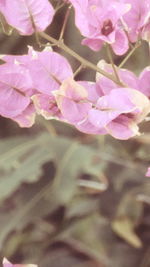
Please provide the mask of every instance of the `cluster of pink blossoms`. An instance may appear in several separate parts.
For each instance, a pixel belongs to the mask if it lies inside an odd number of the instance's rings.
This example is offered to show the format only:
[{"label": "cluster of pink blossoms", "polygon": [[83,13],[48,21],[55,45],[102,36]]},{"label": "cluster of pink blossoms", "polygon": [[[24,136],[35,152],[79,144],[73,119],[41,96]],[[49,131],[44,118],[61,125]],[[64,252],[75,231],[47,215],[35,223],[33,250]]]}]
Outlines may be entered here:
[{"label": "cluster of pink blossoms", "polygon": [[129,47],[129,41],[133,43],[137,41],[140,38],[144,39],[149,41],[150,33],[150,0],[145,0],[141,1],[137,0],[77,0],[69,0],[72,4],[75,10],[75,22],[81,33],[86,38],[81,42],[88,46],[92,49],[96,51],[100,50],[104,43],[110,44],[113,50],[116,55],[122,55],[128,51]]},{"label": "cluster of pink blossoms", "polygon": [[[6,55],[1,58],[6,62],[0,66],[0,114],[5,117],[10,118],[18,122],[21,127],[29,127],[33,125],[36,113],[40,114],[47,119],[55,118],[69,123],[73,125],[78,129],[83,132],[91,134],[110,134],[116,138],[121,139],[127,139],[138,134],[138,124],[146,117],[150,110],[150,102],[148,97],[150,96],[150,69],[146,68],[138,78],[131,72],[124,69],[119,70],[119,77],[128,87],[120,87],[107,78],[97,74],[97,82],[83,81],[74,81],[71,67],[66,59],[62,56],[55,52],[43,50],[42,52],[35,51],[30,47],[27,55],[18,56]],[[107,71],[111,73],[112,69],[110,65],[103,61],[98,64]]]},{"label": "cluster of pink blossoms", "polygon": [[[128,139],[139,134],[138,124],[143,121],[150,111],[150,68],[146,67],[138,77],[137,77],[129,70],[116,68],[120,80],[123,85],[121,86],[109,79],[97,73],[95,82],[87,81],[76,81],[71,67],[67,59],[50,49],[39,52],[30,47],[28,54],[15,56],[11,55],[4,55],[0,57],[4,62],[0,67],[0,115],[15,121],[22,127],[31,127],[35,121],[36,114],[41,114],[45,119],[50,119],[54,118],[68,123],[74,126],[82,132],[90,134],[109,134],[118,139]],[[111,46],[115,54],[122,55],[128,51],[130,42],[135,42],[140,39],[148,40],[150,31],[150,0],[145,0],[141,2],[137,0],[69,0],[75,11],[75,22],[81,33],[85,38],[82,43],[97,51],[106,43]],[[16,29],[23,35],[28,35],[44,31],[52,21],[54,14],[54,9],[48,0],[2,0],[0,3],[0,10],[9,24]],[[97,64],[108,73],[114,75],[112,66],[102,60]]]}]

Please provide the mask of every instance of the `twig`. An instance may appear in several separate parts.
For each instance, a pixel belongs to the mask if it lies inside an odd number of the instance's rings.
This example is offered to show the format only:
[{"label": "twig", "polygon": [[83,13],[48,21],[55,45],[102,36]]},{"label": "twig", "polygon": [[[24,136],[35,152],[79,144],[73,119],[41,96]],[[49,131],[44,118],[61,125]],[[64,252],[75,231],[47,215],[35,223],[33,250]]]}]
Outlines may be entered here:
[{"label": "twig", "polygon": [[84,67],[83,63],[82,65],[81,63],[80,65],[76,70],[74,73],[73,77],[75,78],[78,74]]},{"label": "twig", "polygon": [[120,82],[114,77],[114,75],[110,74],[105,71],[101,69],[97,66],[91,62],[90,62],[84,58],[79,55],[74,51],[67,46],[66,46],[62,40],[57,40],[54,38],[50,36],[44,32],[39,32],[39,35],[43,38],[54,44],[59,47],[67,53],[71,55],[71,56],[75,58],[85,66],[93,70],[98,72],[104,76],[111,80],[117,84],[122,87],[126,87],[125,86],[122,82]]},{"label": "twig", "polygon": [[60,33],[59,40],[62,40],[63,38],[66,27],[70,13],[70,12],[72,5],[70,5],[67,10],[65,16],[61,31]]},{"label": "twig", "polygon": [[141,44],[141,41],[138,41],[135,45],[123,60],[118,67],[120,68],[124,67],[123,66],[132,55],[135,51]]},{"label": "twig", "polygon": [[108,44],[106,44],[106,46],[108,57],[112,66],[114,73],[115,76],[117,81],[120,83],[120,79],[118,74],[117,71],[116,67],[114,63],[111,51],[110,45]]},{"label": "twig", "polygon": [[59,2],[58,2],[55,8],[55,15],[56,13],[56,12],[64,6],[65,6],[65,3],[59,4]]}]

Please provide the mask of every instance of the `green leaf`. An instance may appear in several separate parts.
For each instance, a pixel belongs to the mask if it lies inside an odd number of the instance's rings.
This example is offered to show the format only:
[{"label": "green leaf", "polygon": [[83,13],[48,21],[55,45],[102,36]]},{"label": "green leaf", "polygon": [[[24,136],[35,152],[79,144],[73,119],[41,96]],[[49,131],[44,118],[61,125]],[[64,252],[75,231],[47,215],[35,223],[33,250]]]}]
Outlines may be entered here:
[{"label": "green leaf", "polygon": [[140,248],[142,247],[142,243],[140,239],[136,234],[134,231],[134,227],[133,223],[129,218],[125,217],[123,218],[119,218],[113,221],[112,226],[112,228],[115,232],[117,234],[132,246],[136,248]]},{"label": "green leaf", "polygon": [[[37,138],[27,137],[19,138],[17,143],[17,139],[13,138],[0,144],[1,148],[0,169],[2,174],[0,180],[0,199],[3,201],[14,193],[24,183],[34,183],[38,180],[42,173],[42,166],[44,163],[52,161],[56,168],[56,172],[53,181],[50,178],[47,183],[41,186],[36,192],[29,197],[21,198],[15,202],[19,204],[9,213],[9,217],[6,213],[0,224],[1,231],[0,236],[0,244],[2,244],[6,237],[12,230],[23,227],[32,221],[34,221],[54,211],[58,206],[67,205],[78,190],[78,180],[80,175],[84,173],[89,173],[92,175],[99,177],[103,165],[99,164],[93,164],[93,158],[99,155],[99,151],[90,147],[82,145],[77,142],[59,136],[53,137],[48,134],[43,134],[36,137]],[[11,217],[10,221],[7,219]]]}]

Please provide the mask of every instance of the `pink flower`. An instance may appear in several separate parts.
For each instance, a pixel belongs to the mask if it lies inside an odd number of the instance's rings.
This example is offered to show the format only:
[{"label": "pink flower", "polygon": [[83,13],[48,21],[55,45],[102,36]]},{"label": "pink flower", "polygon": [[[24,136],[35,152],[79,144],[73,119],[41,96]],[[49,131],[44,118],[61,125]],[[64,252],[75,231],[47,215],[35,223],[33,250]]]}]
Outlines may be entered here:
[{"label": "pink flower", "polygon": [[34,105],[38,114],[42,115],[45,119],[62,119],[60,120],[64,119],[62,114],[57,104],[55,97],[53,95],[41,94],[35,94],[32,98]]},{"label": "pink flower", "polygon": [[51,51],[46,51],[44,50],[40,52],[34,50],[30,48],[29,53],[30,59],[27,65],[27,67],[32,77],[33,84],[37,91],[44,94],[51,95],[51,92],[58,89],[63,81],[68,78],[73,76],[72,68],[71,67],[69,63],[66,58],[62,56],[55,52]]},{"label": "pink flower", "polygon": [[90,110],[89,114],[89,118],[90,122],[97,126],[101,128],[107,126],[112,120],[116,119],[119,115],[124,114],[133,113],[137,114],[138,110],[137,111],[137,107],[134,103],[133,98],[136,93],[138,93],[133,90],[125,88],[117,88],[119,89],[114,89],[107,95],[100,97],[97,102],[94,108]]},{"label": "pink flower", "polygon": [[37,265],[31,264],[13,264],[9,262],[5,257],[3,260],[3,267],[37,267]]},{"label": "pink flower", "polygon": [[36,90],[40,93],[51,95],[51,92],[58,89],[63,81],[68,78],[73,76],[73,72],[71,67],[69,63],[66,58],[48,48],[47,48],[40,52],[39,51],[35,51],[32,47],[29,47],[28,54],[24,55],[2,55],[0,58],[8,63],[15,63],[24,67],[29,71],[30,75],[32,78],[33,85]]},{"label": "pink flower", "polygon": [[[98,99],[96,106],[97,109],[91,110],[89,118],[91,122],[93,121],[94,126],[103,125],[112,136],[119,139],[127,139],[139,133],[138,124],[147,116],[150,111],[150,102],[148,98],[143,93],[142,87],[143,89],[146,83],[148,88],[148,80],[143,80],[143,76],[149,76],[149,69],[145,70],[142,75],[138,78],[131,72],[123,69],[117,71],[122,82],[126,84],[127,88],[121,88],[113,82],[107,78],[101,75],[97,74],[97,86],[99,86],[104,96]],[[112,73],[112,69],[111,65],[105,63],[104,61],[100,61],[98,65],[102,68],[111,73]],[[142,86],[142,79],[144,84]]]},{"label": "pink flower", "polygon": [[25,68],[15,64],[7,63],[6,64],[0,65],[0,115],[4,117],[9,118],[18,122],[21,127],[29,127],[33,125],[35,116],[35,110],[33,106],[31,105],[31,101],[30,97],[34,92],[33,88],[33,84],[28,70]]},{"label": "pink flower", "polygon": [[129,5],[124,4],[119,2],[115,0],[85,0],[87,1],[79,0],[70,0],[70,1],[75,9],[75,19],[76,25],[80,30],[82,35],[86,37],[81,43],[88,46],[92,49],[96,51],[100,50],[105,42],[111,45],[113,50],[117,55],[121,55],[125,53],[128,49],[128,40],[123,28],[121,20],[123,15],[128,11]]},{"label": "pink flower", "polygon": [[[120,79],[122,83],[123,83],[132,88],[137,89],[138,87],[138,79],[134,73],[130,71],[125,69],[121,69],[116,66],[116,69]],[[101,82],[101,86],[100,87],[103,92],[103,94],[109,93],[113,88],[119,87],[116,83],[97,72],[96,75],[96,81],[100,81]],[[100,60],[97,65],[99,67],[108,72],[112,74],[114,74],[114,72],[112,68],[112,65],[105,62],[107,61],[103,60]]]},{"label": "pink flower", "polygon": [[37,113],[42,115],[47,119],[58,118],[63,120],[63,116],[58,106],[55,98],[53,94],[53,91],[59,90],[63,81],[73,76],[73,72],[69,63],[64,57],[55,52],[51,51],[45,51],[39,52],[29,49],[29,53],[31,57],[27,65],[28,68],[32,77],[33,83],[38,93],[32,97]]},{"label": "pink flower", "polygon": [[[128,139],[136,135],[139,135],[139,131],[138,124],[147,116],[150,111],[150,102],[146,95],[142,93],[142,87],[141,89],[143,75],[146,83],[142,86],[148,85],[148,80],[145,79],[145,77],[149,78],[149,69],[146,69],[143,73],[139,78],[135,76],[132,72],[122,69],[117,71],[122,82],[126,84],[127,87],[121,88],[113,82],[107,78],[101,75],[97,74],[97,83],[91,89],[87,87],[87,85],[82,82],[88,93],[88,100],[92,102],[92,106],[89,110],[87,115],[84,120],[78,122],[76,125],[77,128],[82,131],[91,134],[104,134],[108,133],[114,137],[118,139]],[[112,69],[111,65],[107,64],[102,60],[99,64],[101,68],[102,68],[111,73]],[[94,97],[92,99],[92,93]]]},{"label": "pink flower", "polygon": [[128,35],[131,42],[136,42],[138,38],[148,39],[149,38],[150,22],[150,1],[148,0],[138,1],[140,0],[123,0],[123,2],[131,5],[131,9],[127,13],[123,15],[123,19],[126,25],[126,30],[128,31]]},{"label": "pink flower", "polygon": [[71,123],[76,123],[82,120],[86,117],[88,112],[91,107],[92,104],[88,102],[88,94],[86,90],[83,86],[76,82],[71,78],[64,80],[64,81],[58,90],[54,92],[57,104],[63,116],[66,120],[67,121]]},{"label": "pink flower", "polygon": [[[150,110],[150,104],[148,98],[138,91],[131,88],[117,88],[111,90],[109,94],[98,98],[97,103],[89,110],[88,115],[88,119],[77,124],[80,126],[80,130],[82,130],[84,124],[87,131],[91,124],[95,127],[95,133],[108,133],[114,137],[118,139],[128,139],[140,133],[137,124],[143,120]],[[87,123],[90,123],[90,125],[87,127]]]},{"label": "pink flower", "polygon": [[30,103],[27,108],[18,115],[12,118],[14,121],[18,123],[20,127],[26,127],[28,128],[32,126],[35,122],[36,112],[34,111],[36,111],[34,106],[33,103]]},{"label": "pink flower", "polygon": [[[40,52],[36,51],[31,47],[29,47],[28,55],[17,55],[19,56],[6,55],[0,56],[3,60],[10,64],[16,64],[27,71],[32,79],[32,87],[35,89],[31,96],[31,98],[34,104],[36,111],[47,119],[56,118],[63,119],[63,116],[57,105],[56,100],[52,92],[59,89],[63,81],[68,78],[74,76],[70,65],[68,61],[62,56],[48,48],[47,48]],[[18,122],[18,117],[17,120]]]},{"label": "pink flower", "polygon": [[12,0],[14,1],[7,0],[3,0],[0,4],[0,10],[3,14],[10,25],[18,30],[20,34],[25,35],[30,35],[36,32],[44,31],[51,22],[53,18],[54,14],[54,10],[52,6],[48,0]]},{"label": "pink flower", "polygon": [[146,67],[141,73],[139,77],[138,82],[139,90],[148,97],[150,98],[150,67]]},{"label": "pink flower", "polygon": [[[117,70],[120,80],[127,86],[131,88],[133,88],[139,91],[145,95],[150,98],[150,68],[149,66],[144,69],[143,70],[138,77],[132,72],[128,70],[124,69],[120,69],[118,68]],[[102,90],[103,94],[109,93],[111,90],[119,86],[114,83],[114,82],[103,76],[98,73],[97,72],[96,78],[100,85],[100,89]],[[102,61],[99,61],[98,66],[107,71],[111,73],[113,73],[112,67],[111,64],[107,64],[104,60],[100,60]]]},{"label": "pink flower", "polygon": [[[148,98],[138,90],[131,88],[118,88],[114,85],[105,92],[105,88],[107,89],[107,79],[105,85],[101,89],[101,80],[96,83],[96,84],[84,81],[80,82],[76,82],[70,78],[65,80],[57,91],[53,91],[56,99],[57,105],[64,119],[68,122],[72,124],[78,129],[83,132],[91,134],[109,134],[118,139],[128,139],[138,134],[139,134],[139,130],[138,125],[146,116],[150,110],[150,103]],[[132,81],[132,75],[130,78],[131,84],[134,84],[134,78]]]},{"label": "pink flower", "polygon": [[145,177],[150,177],[150,167],[148,167],[147,171],[145,175],[147,176]]}]

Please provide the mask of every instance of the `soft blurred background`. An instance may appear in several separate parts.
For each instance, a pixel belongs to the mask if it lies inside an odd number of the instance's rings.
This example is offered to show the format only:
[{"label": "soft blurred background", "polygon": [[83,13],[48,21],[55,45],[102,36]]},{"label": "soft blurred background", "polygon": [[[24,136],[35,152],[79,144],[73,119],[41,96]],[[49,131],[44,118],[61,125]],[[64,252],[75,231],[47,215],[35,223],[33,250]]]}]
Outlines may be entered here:
[{"label": "soft blurred background", "polygon": [[[1,259],[5,256],[11,261],[17,263],[35,263],[42,267],[150,267],[150,180],[144,176],[150,161],[150,122],[141,124],[141,131],[146,133],[137,138],[133,138],[128,141],[120,141],[108,136],[97,136],[82,134],[69,125],[55,121],[45,121],[42,117],[38,117],[35,125],[29,129],[21,129],[16,123],[1,117],[0,122],[0,253]],[[101,59],[107,57],[105,49],[95,54],[89,49],[80,45],[81,37],[74,25],[74,14],[71,10],[64,38],[66,44],[81,55],[96,64]],[[35,36],[27,37],[19,36],[16,31],[9,35],[4,34],[1,27],[0,38],[0,54],[20,54],[27,53],[27,45],[32,45],[35,49],[40,50],[35,40]],[[145,67],[149,65],[149,51],[147,43],[143,43],[125,65],[137,74]],[[67,7],[63,6],[56,15],[53,23],[46,32],[58,39]],[[78,73],[77,79],[95,80],[95,73],[87,68]],[[54,48],[69,59],[74,71],[79,67],[80,63],[73,59],[58,48]],[[114,57],[115,64],[119,64],[123,58]],[[53,5],[58,7],[61,1],[52,0]]]}]

